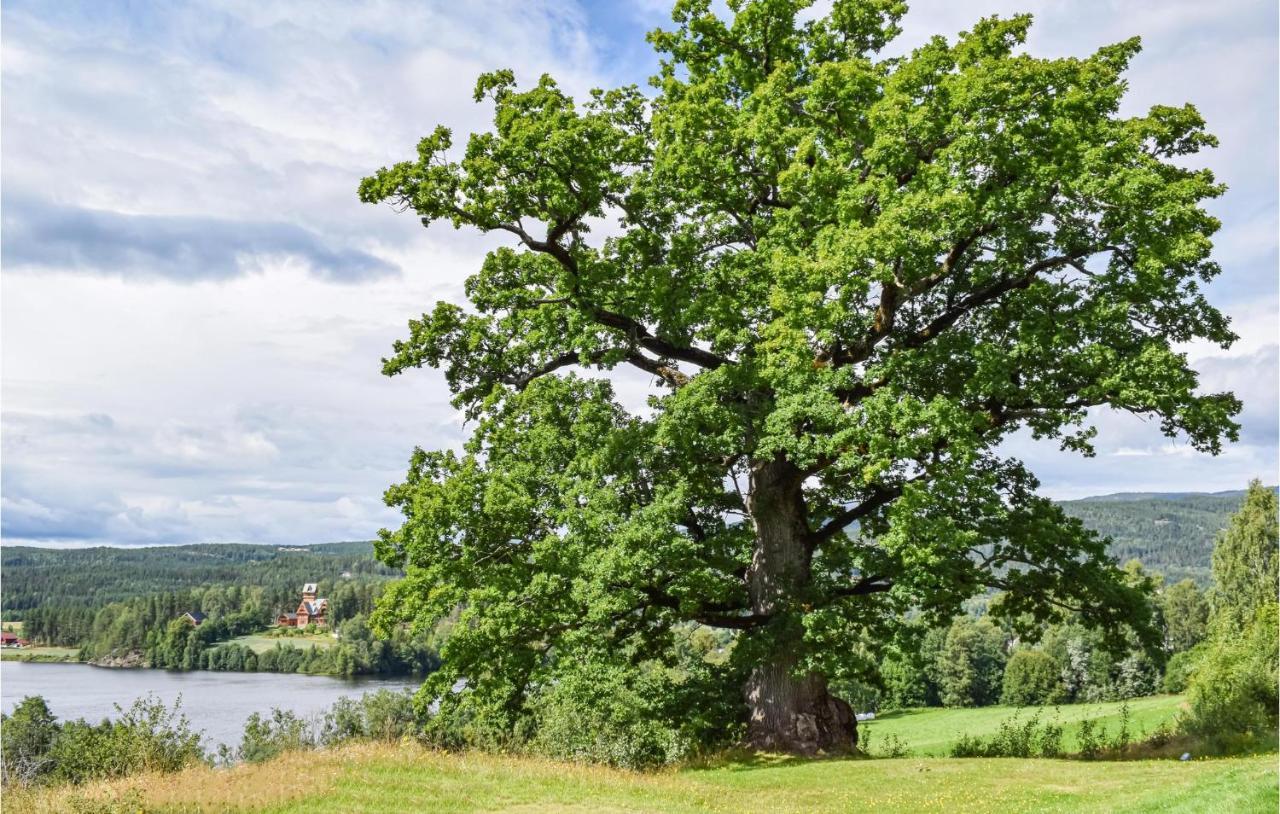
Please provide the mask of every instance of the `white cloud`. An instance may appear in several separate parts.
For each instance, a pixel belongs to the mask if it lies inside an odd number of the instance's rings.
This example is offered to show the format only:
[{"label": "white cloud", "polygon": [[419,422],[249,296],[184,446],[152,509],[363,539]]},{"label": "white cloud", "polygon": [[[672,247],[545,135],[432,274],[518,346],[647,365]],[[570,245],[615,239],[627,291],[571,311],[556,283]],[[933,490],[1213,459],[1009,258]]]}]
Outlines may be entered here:
[{"label": "white cloud", "polygon": [[[201,540],[297,542],[366,538],[396,518],[378,500],[382,490],[400,477],[412,446],[457,446],[465,432],[439,372],[423,371],[387,379],[378,366],[408,321],[440,298],[459,299],[463,277],[475,270],[489,241],[445,228],[424,231],[413,217],[356,202],[358,178],[412,153],[416,140],[439,122],[453,126],[458,137],[487,125],[487,108],[471,103],[472,81],[480,71],[511,66],[525,83],[548,71],[579,97],[594,83],[642,82],[632,53],[600,45],[639,38],[653,23],[652,8],[581,7],[572,2],[409,3],[234,2],[204,5],[26,4],[15,1],[3,6],[3,189],[6,223],[50,224],[48,213],[104,212],[100,242],[79,263],[84,234],[64,231],[47,245],[13,243],[7,228],[0,297],[3,380],[3,516],[5,541],[159,543]],[[1233,189],[1220,203],[1222,277],[1208,293],[1232,315],[1241,340],[1231,351],[1191,345],[1206,389],[1234,388],[1246,402],[1243,444],[1218,460],[1170,449],[1152,426],[1124,416],[1104,418],[1098,458],[1084,460],[1020,438],[1010,447],[1043,476],[1046,492],[1061,497],[1135,489],[1227,489],[1275,471],[1276,357],[1276,74],[1274,8],[1258,0],[1219,3],[992,0],[916,0],[907,21],[906,44],[935,32],[953,34],[987,12],[1037,11],[1032,52],[1074,55],[1139,32],[1147,49],[1134,66],[1132,110],[1157,102],[1195,101],[1224,142],[1207,160]],[[627,402],[639,402],[643,378],[617,378]],[[120,231],[131,223],[150,241],[123,247]],[[155,224],[169,224],[168,240],[158,240]],[[224,251],[239,240],[250,252]]]}]

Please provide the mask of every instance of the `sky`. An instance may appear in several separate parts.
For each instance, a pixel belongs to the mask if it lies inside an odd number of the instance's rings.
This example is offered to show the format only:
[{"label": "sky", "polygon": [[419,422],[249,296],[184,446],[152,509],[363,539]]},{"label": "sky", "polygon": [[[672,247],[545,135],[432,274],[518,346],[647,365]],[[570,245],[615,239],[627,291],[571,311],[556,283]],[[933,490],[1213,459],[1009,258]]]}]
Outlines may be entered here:
[{"label": "sky", "polygon": [[[415,218],[356,199],[358,179],[411,154],[418,139],[442,122],[460,135],[487,127],[487,109],[470,100],[476,74],[508,66],[527,84],[546,71],[579,98],[593,87],[644,82],[657,63],[642,34],[667,22],[666,3],[499,0],[495,2],[315,2],[311,0],[164,2],[6,0],[0,13],[0,209],[0,535],[5,543],[67,546],[242,542],[296,544],[369,538],[398,519],[381,501],[383,489],[402,478],[411,449],[457,446],[467,432],[436,370],[383,378],[379,362],[412,319],[441,299],[463,301],[462,284],[494,242],[444,226],[424,230]],[[1244,400],[1242,440],[1217,457],[1203,455],[1132,416],[1101,413],[1096,457],[1084,458],[1020,436],[1005,444],[1040,476],[1044,494],[1063,499],[1121,491],[1212,491],[1241,488],[1253,477],[1277,481],[1277,20],[1274,0],[915,0],[894,50],[903,51],[935,34],[953,35],[984,15],[1031,11],[1037,20],[1027,50],[1042,56],[1085,55],[1101,45],[1141,34],[1146,48],[1132,67],[1125,112],[1140,113],[1153,103],[1197,104],[1222,146],[1198,158],[1231,188],[1212,208],[1223,223],[1215,253],[1225,271],[1207,292],[1242,337],[1233,348],[1186,347],[1207,391],[1232,390]]]}]

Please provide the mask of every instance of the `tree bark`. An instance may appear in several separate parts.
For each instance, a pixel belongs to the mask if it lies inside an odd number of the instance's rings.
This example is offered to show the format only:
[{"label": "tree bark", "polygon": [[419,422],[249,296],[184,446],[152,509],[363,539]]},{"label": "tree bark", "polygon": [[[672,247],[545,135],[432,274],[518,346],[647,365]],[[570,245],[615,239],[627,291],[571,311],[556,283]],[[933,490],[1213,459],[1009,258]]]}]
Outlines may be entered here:
[{"label": "tree bark", "polygon": [[[753,748],[810,755],[820,752],[851,751],[857,744],[856,720],[849,704],[829,694],[825,677],[818,674],[797,675],[798,656],[797,635],[783,635],[775,642],[768,658],[754,668],[743,690],[749,707],[748,743]],[[755,527],[756,539],[752,562],[748,572],[748,586],[754,615],[774,615],[781,623],[771,631],[775,636],[786,628],[785,616],[811,577],[811,553],[802,488],[804,474],[783,458],[753,465],[747,506]]]}]

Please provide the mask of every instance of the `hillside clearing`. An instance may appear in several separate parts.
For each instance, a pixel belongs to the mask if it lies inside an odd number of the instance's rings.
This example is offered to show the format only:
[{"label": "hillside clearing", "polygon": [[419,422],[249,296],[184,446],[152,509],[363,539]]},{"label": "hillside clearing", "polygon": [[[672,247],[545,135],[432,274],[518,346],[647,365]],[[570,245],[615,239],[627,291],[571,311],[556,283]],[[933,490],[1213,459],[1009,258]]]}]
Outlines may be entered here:
[{"label": "hillside clearing", "polygon": [[294,753],[267,763],[220,770],[200,766],[176,776],[139,777],[82,788],[6,795],[6,812],[99,811],[223,811],[325,814],[431,811],[435,814],[502,811],[547,812],[814,812],[818,811],[1079,812],[1274,812],[1277,804],[1275,756],[1193,761],[1080,762],[1076,761],[919,759],[810,761],[765,758],[712,768],[642,774],[526,758],[432,752],[415,745],[359,744],[316,754]]},{"label": "hillside clearing", "polygon": [[257,654],[273,649],[278,643],[292,648],[308,649],[314,646],[320,648],[330,648],[338,641],[326,632],[315,634],[303,634],[288,636],[260,634],[253,634],[237,637],[221,644],[235,644],[249,647]]}]

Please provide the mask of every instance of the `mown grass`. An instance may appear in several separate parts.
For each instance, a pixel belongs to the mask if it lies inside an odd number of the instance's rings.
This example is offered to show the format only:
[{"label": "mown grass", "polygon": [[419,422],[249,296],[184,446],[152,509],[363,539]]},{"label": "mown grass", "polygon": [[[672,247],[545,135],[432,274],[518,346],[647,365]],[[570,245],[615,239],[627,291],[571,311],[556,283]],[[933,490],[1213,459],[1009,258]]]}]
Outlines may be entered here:
[{"label": "mown grass", "polygon": [[279,635],[263,634],[251,634],[230,639],[223,644],[236,644],[250,647],[256,654],[272,649],[278,644],[282,644],[287,647],[307,649],[314,646],[321,648],[328,648],[336,644],[337,640],[327,633],[315,634]]},{"label": "mown grass", "polygon": [[434,752],[414,744],[359,744],[319,753],[293,753],[268,763],[221,770],[198,766],[175,776],[140,777],[76,789],[8,793],[5,812],[119,811],[170,812],[269,812],[273,814],[332,814],[428,811],[438,814],[508,811],[536,814],[563,812],[788,812],[1086,812],[1275,812],[1278,804],[1276,755],[1214,760],[1097,762],[1080,761],[918,758],[810,761],[768,757],[741,760],[710,768],[637,773],[528,758]]},{"label": "mown grass", "polygon": [[76,660],[79,652],[78,648],[31,646],[19,648],[8,648],[0,649],[0,659],[13,661],[34,662],[67,662]]},{"label": "mown grass", "polygon": [[[1038,712],[1041,723],[1058,723],[1064,727],[1063,747],[1068,753],[1078,751],[1077,735],[1081,720],[1093,720],[1099,724],[1094,734],[1111,734],[1119,730],[1124,702],[1064,705],[1059,707],[1021,708],[1000,706],[965,709],[943,709],[935,708],[904,710],[883,714],[873,721],[860,723],[859,729],[872,753],[884,750],[891,738],[896,737],[912,756],[945,756],[961,735],[985,737],[995,733],[1002,723],[1016,716],[1023,722]],[[1164,695],[1128,700],[1130,731],[1135,740],[1174,720],[1183,704],[1182,696]]]}]

